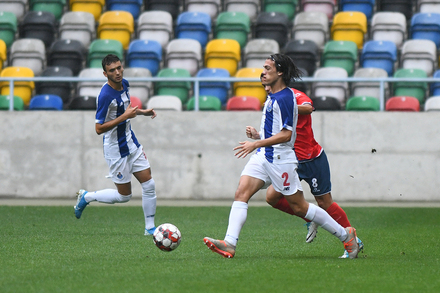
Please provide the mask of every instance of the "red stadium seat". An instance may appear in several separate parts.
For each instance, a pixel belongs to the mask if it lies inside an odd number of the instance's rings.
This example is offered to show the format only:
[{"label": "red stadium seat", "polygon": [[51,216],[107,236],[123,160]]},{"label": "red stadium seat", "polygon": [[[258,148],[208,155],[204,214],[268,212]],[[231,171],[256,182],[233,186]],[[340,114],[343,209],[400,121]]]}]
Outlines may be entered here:
[{"label": "red stadium seat", "polygon": [[132,107],[134,107],[138,106],[138,109],[143,109],[143,105],[141,100],[138,98],[134,96],[130,96],[130,100]]},{"label": "red stadium seat", "polygon": [[260,111],[261,109],[261,105],[260,100],[254,97],[240,96],[235,96],[228,99],[226,106],[226,110],[231,111]]},{"label": "red stadium seat", "polygon": [[419,101],[415,97],[403,96],[399,96],[397,97],[392,97],[387,100],[386,105],[385,107],[386,111],[412,111],[416,112],[420,111],[420,105]]}]

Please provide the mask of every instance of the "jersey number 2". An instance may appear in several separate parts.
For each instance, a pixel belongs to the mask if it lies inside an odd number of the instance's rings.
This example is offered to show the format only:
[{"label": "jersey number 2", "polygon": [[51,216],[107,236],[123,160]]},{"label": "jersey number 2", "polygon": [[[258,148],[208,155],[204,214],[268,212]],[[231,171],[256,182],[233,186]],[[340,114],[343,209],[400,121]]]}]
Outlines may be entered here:
[{"label": "jersey number 2", "polygon": [[284,178],[284,181],[283,186],[290,186],[290,183],[288,181],[288,177],[289,177],[287,172],[286,172],[282,174],[282,178]]}]

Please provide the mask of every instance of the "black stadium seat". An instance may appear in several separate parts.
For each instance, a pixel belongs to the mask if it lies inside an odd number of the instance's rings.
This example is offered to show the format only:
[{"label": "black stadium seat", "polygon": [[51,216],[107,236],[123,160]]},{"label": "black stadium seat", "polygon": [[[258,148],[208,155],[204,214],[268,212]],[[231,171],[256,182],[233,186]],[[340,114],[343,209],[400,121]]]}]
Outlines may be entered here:
[{"label": "black stadium seat", "polygon": [[74,40],[56,40],[52,45],[49,50],[48,63],[49,66],[62,66],[70,68],[72,71],[74,76],[77,76],[79,72],[83,69],[86,56],[87,52],[84,46],[80,41]]},{"label": "black stadium seat", "polygon": [[43,11],[29,11],[24,17],[21,23],[20,30],[20,38],[30,38],[39,39],[43,41],[46,47],[49,47],[55,39],[56,27],[56,18],[52,13]]}]

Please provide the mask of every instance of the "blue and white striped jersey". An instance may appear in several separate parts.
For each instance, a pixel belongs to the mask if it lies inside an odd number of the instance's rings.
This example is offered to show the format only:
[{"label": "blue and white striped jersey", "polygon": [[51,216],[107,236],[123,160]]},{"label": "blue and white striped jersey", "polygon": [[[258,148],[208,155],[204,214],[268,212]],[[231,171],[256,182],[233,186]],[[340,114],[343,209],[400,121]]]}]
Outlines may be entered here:
[{"label": "blue and white striped jersey", "polygon": [[[97,98],[97,108],[95,122],[101,124],[115,119],[124,113],[130,102],[129,89],[129,84],[127,80],[122,79],[123,91],[118,91],[114,89],[107,83],[104,84]],[[108,131],[103,134],[103,139],[104,155],[106,159],[116,159],[127,156],[131,153],[135,152],[140,145],[137,140],[134,133],[131,129],[130,119],[127,119],[116,127]]]},{"label": "blue and white striped jersey", "polygon": [[271,163],[279,164],[292,163],[296,163],[297,161],[296,155],[293,149],[296,136],[296,130],[298,115],[298,109],[295,94],[291,88],[286,88],[274,94],[269,94],[264,106],[259,135],[261,139],[265,139],[275,135],[285,128],[292,131],[292,135],[290,141],[268,147],[263,147],[258,149],[257,152],[264,154],[266,159]]}]

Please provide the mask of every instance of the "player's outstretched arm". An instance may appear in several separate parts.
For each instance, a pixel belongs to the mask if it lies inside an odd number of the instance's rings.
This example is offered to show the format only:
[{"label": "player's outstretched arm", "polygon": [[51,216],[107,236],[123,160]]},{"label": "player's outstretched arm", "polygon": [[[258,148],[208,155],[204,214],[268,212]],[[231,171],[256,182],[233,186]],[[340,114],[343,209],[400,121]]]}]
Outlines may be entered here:
[{"label": "player's outstretched arm", "polygon": [[154,119],[157,115],[154,109],[137,109],[137,115],[151,116],[152,119]]},{"label": "player's outstretched arm", "polygon": [[287,142],[291,139],[292,131],[284,128],[280,132],[273,136],[269,138],[252,142],[250,141],[239,142],[240,145],[235,147],[233,150],[239,150],[234,154],[238,158],[244,158],[256,149],[261,147],[265,147],[275,145],[281,143]]},{"label": "player's outstretched arm", "polygon": [[131,102],[123,114],[116,118],[112,120],[106,122],[102,124],[96,123],[95,126],[96,133],[99,135],[108,131],[112,129],[118,125],[122,122],[128,119],[136,117],[138,108],[138,106],[132,107]]}]

